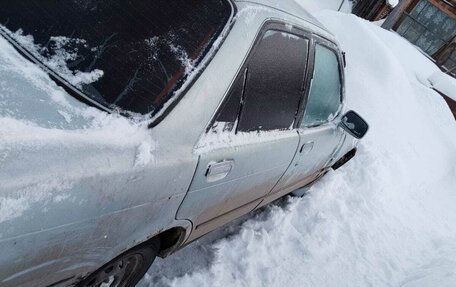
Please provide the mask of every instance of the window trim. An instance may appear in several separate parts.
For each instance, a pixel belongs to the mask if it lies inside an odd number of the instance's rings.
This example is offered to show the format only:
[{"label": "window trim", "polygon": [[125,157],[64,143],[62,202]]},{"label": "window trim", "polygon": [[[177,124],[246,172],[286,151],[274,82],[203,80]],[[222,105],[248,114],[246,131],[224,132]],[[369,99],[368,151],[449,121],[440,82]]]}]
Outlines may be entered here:
[{"label": "window trim", "polygon": [[[308,129],[312,128],[321,127],[333,123],[336,119],[340,117],[343,109],[345,98],[345,81],[344,62],[341,49],[337,44],[317,34],[313,34],[311,46],[309,52],[310,53],[309,58],[310,63],[307,76],[306,83],[305,95],[304,99],[303,104],[300,108],[299,120],[298,118],[297,122],[297,129]],[[315,61],[316,45],[322,46],[334,52],[337,58],[339,68],[340,86],[340,104],[336,114],[333,120],[323,122],[318,124],[306,126],[301,126],[302,122],[303,122],[308,100],[310,95],[310,89],[312,78],[315,68]]]},{"label": "window trim", "polygon": [[[305,87],[306,89],[309,70],[309,66],[311,57],[313,36],[314,34],[307,30],[298,26],[298,25],[275,19],[269,19],[264,22],[259,29],[251,46],[247,54],[244,58],[241,66],[236,73],[231,82],[229,87],[225,93],[222,100],[208,124],[205,133],[209,133],[214,125],[217,123],[217,119],[220,114],[229,100],[229,96],[234,88],[236,80],[246,71],[249,59],[256,51],[264,36],[267,31],[278,31],[292,34],[305,39],[308,40],[309,44],[306,69],[303,80],[303,88],[293,124],[292,129],[281,130],[279,129],[274,131],[288,131],[298,129],[299,114],[301,107],[301,105],[305,98],[307,93]],[[238,128],[240,113],[242,105],[237,115],[237,119],[234,124],[233,129],[237,135],[238,131]],[[290,30],[290,24],[292,28]]]}]

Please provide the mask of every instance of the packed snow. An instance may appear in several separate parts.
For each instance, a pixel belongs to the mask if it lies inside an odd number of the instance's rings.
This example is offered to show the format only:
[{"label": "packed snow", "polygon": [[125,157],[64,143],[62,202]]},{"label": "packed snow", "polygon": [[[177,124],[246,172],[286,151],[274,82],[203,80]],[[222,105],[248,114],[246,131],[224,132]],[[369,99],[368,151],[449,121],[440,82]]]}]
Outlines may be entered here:
[{"label": "packed snow", "polygon": [[164,260],[157,259],[141,286],[356,286],[397,286],[408,287],[455,286],[456,276],[456,123],[446,103],[432,88],[430,78],[440,71],[432,62],[404,39],[373,24],[351,15],[325,11],[317,14],[318,18],[336,35],[347,54],[347,107],[358,112],[370,123],[370,132],[360,144],[358,155],[346,166],[335,172],[331,172],[311,188],[308,196],[301,198],[286,198],[214,232]]},{"label": "packed snow", "polygon": [[433,88],[447,96],[453,100],[456,101],[456,81],[452,77],[447,74],[442,73],[438,71],[431,75],[429,79],[430,83],[432,84]]}]

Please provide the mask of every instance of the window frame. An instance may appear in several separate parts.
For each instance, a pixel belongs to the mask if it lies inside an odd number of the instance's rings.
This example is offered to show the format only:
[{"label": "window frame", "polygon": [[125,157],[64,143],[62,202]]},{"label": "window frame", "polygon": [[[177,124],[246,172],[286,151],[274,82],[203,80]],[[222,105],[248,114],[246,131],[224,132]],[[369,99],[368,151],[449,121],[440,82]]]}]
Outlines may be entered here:
[{"label": "window frame", "polygon": [[[297,129],[306,129],[319,127],[327,125],[333,123],[336,119],[340,117],[342,112],[345,100],[345,74],[344,70],[345,68],[343,56],[341,50],[337,44],[322,36],[313,33],[312,37],[311,46],[309,50],[308,71],[305,86],[306,84],[304,99],[300,108],[299,116],[297,122]],[[336,56],[338,61],[340,82],[340,104],[337,112],[333,120],[323,122],[318,124],[306,126],[301,126],[304,119],[304,115],[307,107],[307,103],[310,95],[310,89],[313,76],[315,68],[315,61],[316,45],[322,46],[334,52]]]},{"label": "window frame", "polygon": [[[299,126],[300,119],[299,118],[303,103],[308,93],[306,89],[309,76],[310,67],[309,67],[311,59],[313,40],[313,33],[297,25],[278,20],[266,20],[262,25],[256,34],[255,39],[236,74],[233,78],[228,89],[225,93],[223,99],[217,108],[206,128],[206,134],[210,132],[213,126],[218,122],[217,119],[222,112],[225,106],[229,101],[229,97],[235,86],[236,81],[244,74],[251,58],[257,50],[265,34],[269,31],[278,31],[294,35],[308,40],[308,49],[306,67],[303,79],[302,91],[292,128],[284,130],[278,129],[273,131],[285,131],[296,130]],[[231,132],[238,133],[238,128],[241,109],[242,111],[242,105],[239,110]]]}]

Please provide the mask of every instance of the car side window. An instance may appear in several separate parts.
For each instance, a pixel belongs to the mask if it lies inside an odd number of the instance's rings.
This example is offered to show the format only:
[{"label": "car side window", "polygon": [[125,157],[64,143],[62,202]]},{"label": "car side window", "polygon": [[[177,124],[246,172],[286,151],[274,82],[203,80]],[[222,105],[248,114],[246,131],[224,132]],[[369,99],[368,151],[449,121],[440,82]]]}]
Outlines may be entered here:
[{"label": "car side window", "polygon": [[290,33],[277,30],[269,30],[265,32],[233,84],[227,99],[216,117],[216,122],[223,122],[229,128],[237,124],[236,130],[240,132],[263,131],[290,129],[294,123],[303,92],[303,85],[306,69],[309,43],[308,39]]},{"label": "car side window", "polygon": [[338,58],[334,51],[324,46],[317,44],[315,50],[315,65],[308,98],[306,104],[304,117],[300,127],[308,127],[322,124],[332,120],[337,113],[341,104],[341,85],[340,68]]},{"label": "car side window", "polygon": [[220,124],[224,124],[223,129],[231,131],[234,127],[235,123],[238,119],[241,107],[241,102],[244,94],[244,90],[245,80],[247,69],[244,69],[236,79],[228,95],[226,100],[223,104],[217,115],[216,119],[216,123]]}]

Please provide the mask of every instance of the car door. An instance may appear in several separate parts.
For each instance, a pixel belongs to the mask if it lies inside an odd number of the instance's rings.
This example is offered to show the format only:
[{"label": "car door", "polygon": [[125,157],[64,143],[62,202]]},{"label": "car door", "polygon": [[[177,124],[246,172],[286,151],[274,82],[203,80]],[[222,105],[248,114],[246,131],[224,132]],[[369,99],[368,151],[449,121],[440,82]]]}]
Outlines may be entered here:
[{"label": "car door", "polygon": [[311,57],[312,68],[310,70],[308,84],[308,95],[303,103],[301,111],[302,119],[299,124],[298,130],[300,137],[300,142],[298,151],[290,167],[272,193],[283,191],[290,191],[294,189],[302,187],[316,179],[324,172],[339,146],[342,144],[344,138],[344,132],[338,125],[338,119],[340,115],[343,100],[344,86],[344,79],[342,59],[335,45],[327,40],[319,38],[315,38],[312,48]]},{"label": "car door", "polygon": [[283,24],[269,23],[262,30],[256,43],[234,82],[223,103],[216,114],[212,123],[194,151],[199,154],[199,163],[189,190],[177,214],[178,219],[190,219],[195,227],[190,238],[196,238],[218,226],[252,210],[259,204],[262,198],[272,190],[289,166],[297,150],[299,143],[299,135],[294,126],[303,94],[304,81],[310,40],[292,32]]}]

